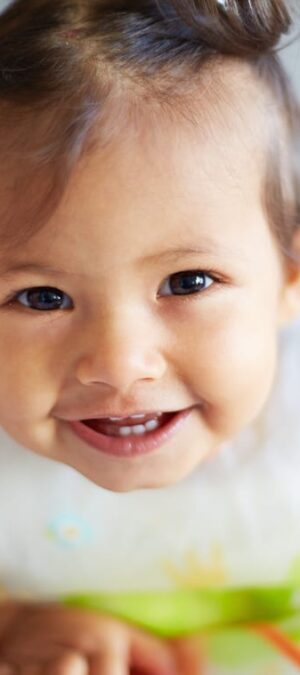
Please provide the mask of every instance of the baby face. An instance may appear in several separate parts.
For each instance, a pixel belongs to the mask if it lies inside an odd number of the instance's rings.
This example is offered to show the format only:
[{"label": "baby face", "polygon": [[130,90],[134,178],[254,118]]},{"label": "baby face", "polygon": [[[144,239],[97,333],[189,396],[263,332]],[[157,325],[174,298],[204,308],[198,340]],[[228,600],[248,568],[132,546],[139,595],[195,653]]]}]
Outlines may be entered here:
[{"label": "baby face", "polygon": [[208,112],[206,125],[162,121],[110,144],[105,150],[97,149],[79,164],[60,205],[45,227],[20,250],[13,250],[1,263],[0,288],[0,424],[18,442],[37,453],[72,466],[97,485],[118,491],[164,486],[181,480],[257,416],[270,394],[276,366],[278,328],[283,318],[286,288],[283,266],[261,200],[263,165],[260,137],[250,131],[254,113],[249,103],[242,112],[234,105],[213,121],[214,109]]}]

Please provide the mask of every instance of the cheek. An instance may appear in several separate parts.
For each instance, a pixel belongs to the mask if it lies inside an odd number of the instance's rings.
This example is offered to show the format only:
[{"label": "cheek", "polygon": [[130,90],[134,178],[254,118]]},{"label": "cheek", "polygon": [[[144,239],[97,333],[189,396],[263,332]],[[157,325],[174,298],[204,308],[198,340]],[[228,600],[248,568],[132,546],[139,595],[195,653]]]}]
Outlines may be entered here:
[{"label": "cheek", "polygon": [[233,314],[219,317],[219,321],[203,321],[193,332],[193,343],[186,344],[186,354],[194,353],[193,363],[186,361],[186,376],[189,369],[189,381],[195,396],[206,404],[208,421],[221,431],[229,434],[247,424],[258,415],[270,393],[275,373],[277,353],[277,333],[274,320],[259,322],[249,315]]},{"label": "cheek", "polygon": [[0,415],[2,419],[30,419],[39,411],[47,410],[51,401],[51,393],[54,394],[55,384],[58,380],[58,365],[44,339],[37,335],[22,329],[19,323],[15,331],[11,330],[1,331],[0,336],[0,370],[1,374],[0,389],[2,393],[0,397]]}]

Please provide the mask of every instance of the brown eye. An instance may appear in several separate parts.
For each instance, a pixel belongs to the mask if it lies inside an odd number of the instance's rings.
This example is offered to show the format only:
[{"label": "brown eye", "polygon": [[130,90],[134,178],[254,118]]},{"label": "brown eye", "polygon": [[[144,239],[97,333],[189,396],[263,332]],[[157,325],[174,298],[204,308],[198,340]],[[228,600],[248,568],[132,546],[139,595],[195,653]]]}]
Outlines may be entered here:
[{"label": "brown eye", "polygon": [[16,295],[14,299],[14,302],[18,303],[28,308],[40,311],[55,311],[63,309],[68,309],[73,306],[71,299],[62,291],[58,289],[49,287],[37,287],[35,288],[27,289]]},{"label": "brown eye", "polygon": [[160,289],[159,295],[188,295],[202,292],[214,283],[214,279],[205,272],[197,271],[188,271],[186,272],[180,272],[169,276]]}]

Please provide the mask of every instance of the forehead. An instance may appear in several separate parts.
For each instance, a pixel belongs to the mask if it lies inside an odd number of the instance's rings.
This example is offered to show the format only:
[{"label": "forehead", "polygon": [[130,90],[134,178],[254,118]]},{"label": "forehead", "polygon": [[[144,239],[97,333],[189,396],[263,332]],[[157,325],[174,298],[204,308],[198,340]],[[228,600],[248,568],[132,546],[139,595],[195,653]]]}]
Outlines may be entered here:
[{"label": "forehead", "polygon": [[78,200],[80,190],[100,202],[103,194],[105,205],[112,201],[115,208],[118,195],[126,207],[147,204],[148,200],[171,206],[173,198],[177,202],[194,198],[206,203],[206,195],[210,197],[209,186],[214,190],[230,189],[231,195],[249,191],[259,193],[265,169],[267,129],[269,122],[267,118],[265,100],[247,67],[234,65],[228,66],[228,73],[208,72],[204,87],[189,94],[186,100],[179,101],[177,110],[172,112],[172,102],[165,108],[141,107],[132,114],[131,123],[104,148],[100,147],[87,157],[83,157],[74,174],[65,196],[63,208]]},{"label": "forehead", "polygon": [[[58,208],[43,228],[25,247],[24,253],[33,248],[48,246],[55,230],[57,238],[67,237],[78,226],[95,229],[104,236],[109,230],[130,235],[130,224],[139,220],[141,232],[150,239],[153,222],[164,220],[165,233],[168,233],[167,220],[174,228],[179,222],[183,226],[191,214],[204,218],[221,203],[236,203],[242,211],[247,203],[247,194],[259,201],[264,168],[266,141],[266,120],[264,95],[248,67],[229,61],[227,65],[208,69],[201,86],[190,89],[172,112],[172,103],[166,107],[146,105],[131,115],[131,121],[104,147],[100,146],[79,162]],[[116,117],[124,112],[120,106],[115,113]]]}]

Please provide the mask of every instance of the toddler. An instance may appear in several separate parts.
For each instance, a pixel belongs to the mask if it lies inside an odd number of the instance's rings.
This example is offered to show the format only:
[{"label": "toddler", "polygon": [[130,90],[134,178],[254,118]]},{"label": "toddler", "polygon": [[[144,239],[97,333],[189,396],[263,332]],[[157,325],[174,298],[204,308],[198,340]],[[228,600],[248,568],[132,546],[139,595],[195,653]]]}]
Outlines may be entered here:
[{"label": "toddler", "polygon": [[115,614],[63,604],[67,596],[81,593],[162,591],[183,589],[247,587],[294,583],[300,578],[300,381],[300,314],[299,110],[275,51],[280,37],[287,33],[292,19],[282,0],[18,0],[7,7],[0,18],[0,314],[0,421],[1,427],[0,528],[0,675],[173,675],[219,674],[291,675],[300,669],[300,614],[287,622],[205,630],[198,638],[162,638]]}]

